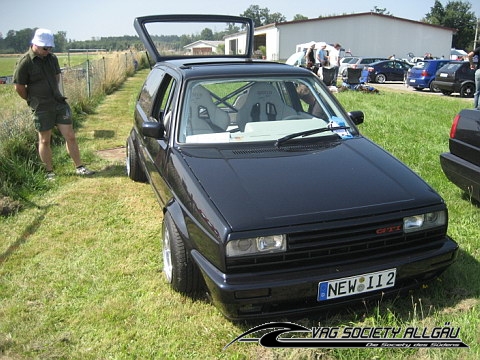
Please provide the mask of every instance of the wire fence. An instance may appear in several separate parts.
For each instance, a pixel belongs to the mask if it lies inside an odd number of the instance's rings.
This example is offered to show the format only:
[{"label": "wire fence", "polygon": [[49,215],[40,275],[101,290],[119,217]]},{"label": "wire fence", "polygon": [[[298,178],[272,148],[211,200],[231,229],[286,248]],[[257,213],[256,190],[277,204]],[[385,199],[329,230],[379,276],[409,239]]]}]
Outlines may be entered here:
[{"label": "wire fence", "polygon": [[77,66],[66,68],[62,70],[60,85],[61,91],[69,100],[69,102],[75,103],[87,98],[100,94],[109,93],[125,80],[125,78],[131,75],[137,70],[139,62],[138,53],[129,52],[127,53],[118,53],[108,56],[104,56],[100,59],[94,60],[88,60]]}]

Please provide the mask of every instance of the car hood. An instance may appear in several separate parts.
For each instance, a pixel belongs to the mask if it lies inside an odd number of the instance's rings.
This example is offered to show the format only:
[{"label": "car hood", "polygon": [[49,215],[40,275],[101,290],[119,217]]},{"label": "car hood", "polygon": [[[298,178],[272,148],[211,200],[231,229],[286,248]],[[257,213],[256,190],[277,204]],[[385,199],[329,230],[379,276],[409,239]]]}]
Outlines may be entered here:
[{"label": "car hood", "polygon": [[311,151],[271,148],[271,151],[249,149],[238,151],[217,149],[191,150],[183,151],[184,158],[206,193],[206,195],[223,216],[233,231],[242,231],[295,225],[383,213],[430,205],[442,202],[438,194],[406,166],[366,138],[361,137],[334,143]]}]

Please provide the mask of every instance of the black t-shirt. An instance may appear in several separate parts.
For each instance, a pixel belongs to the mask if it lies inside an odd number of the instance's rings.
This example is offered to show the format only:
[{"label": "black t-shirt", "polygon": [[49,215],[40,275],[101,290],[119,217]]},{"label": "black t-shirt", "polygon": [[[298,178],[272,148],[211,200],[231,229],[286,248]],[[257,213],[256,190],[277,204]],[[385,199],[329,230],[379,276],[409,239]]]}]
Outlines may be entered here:
[{"label": "black t-shirt", "polygon": [[476,68],[477,70],[480,69],[480,47],[478,47],[473,51],[474,53],[474,57],[476,54],[477,58],[477,63]]}]

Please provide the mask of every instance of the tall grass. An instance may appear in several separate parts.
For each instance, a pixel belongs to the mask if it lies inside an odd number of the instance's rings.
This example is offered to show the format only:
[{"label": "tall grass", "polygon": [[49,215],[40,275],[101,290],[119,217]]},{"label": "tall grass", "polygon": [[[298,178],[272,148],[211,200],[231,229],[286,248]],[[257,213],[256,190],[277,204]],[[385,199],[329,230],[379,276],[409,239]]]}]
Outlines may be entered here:
[{"label": "tall grass", "polygon": [[4,105],[3,110],[0,114],[0,193],[15,199],[27,197],[31,191],[44,190],[44,181],[39,178],[40,166],[36,149],[36,134],[31,117],[31,113],[24,101],[22,101],[16,93],[11,85],[2,85],[0,88],[0,103]]},{"label": "tall grass", "polygon": [[[43,168],[37,153],[36,143],[37,137],[31,117],[31,112],[25,102],[16,93],[12,85],[0,85],[0,102],[3,106],[0,115],[0,199],[2,194],[16,200],[29,198],[30,194],[46,190],[51,186],[45,180],[43,174]],[[64,94],[68,97],[68,101],[73,109],[74,127],[80,127],[84,114],[92,111],[105,95],[110,93],[119,88],[126,78],[135,72],[133,60],[145,65],[146,60],[142,60],[137,54],[129,53],[127,54],[113,54],[85,64],[75,69],[64,69],[61,82]],[[65,161],[65,153],[54,149],[55,162]],[[58,145],[63,141],[58,132],[54,131],[53,143]],[[88,71],[84,68],[88,65]],[[90,76],[85,77],[85,73]]]}]

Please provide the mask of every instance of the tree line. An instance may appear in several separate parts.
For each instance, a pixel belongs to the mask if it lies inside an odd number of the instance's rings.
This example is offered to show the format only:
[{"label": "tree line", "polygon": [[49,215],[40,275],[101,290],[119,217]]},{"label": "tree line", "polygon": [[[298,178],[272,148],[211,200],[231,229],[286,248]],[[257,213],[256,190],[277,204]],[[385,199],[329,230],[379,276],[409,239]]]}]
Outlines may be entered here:
[{"label": "tree line", "polygon": [[[55,44],[55,52],[66,52],[70,50],[81,49],[104,49],[107,51],[120,51],[133,50],[140,51],[144,50],[144,46],[138,36],[125,35],[118,37],[102,37],[84,41],[77,41],[67,40],[65,31],[60,31],[54,34]],[[240,29],[229,24],[225,31],[215,32],[208,28],[203,29],[200,33],[196,34],[151,36],[154,41],[161,44],[168,44],[168,48],[181,50],[185,46],[193,42],[200,40],[222,40],[225,35],[238,32]],[[36,28],[29,28],[16,31],[10,30],[4,39],[0,34],[0,54],[23,53],[27,51]]]},{"label": "tree line", "polygon": [[[477,17],[471,9],[471,3],[466,1],[449,1],[444,7],[439,0],[435,0],[434,5],[421,21],[430,24],[452,28],[457,30],[452,39],[452,47],[469,50],[473,48],[477,23]],[[104,49],[108,51],[143,50],[143,45],[138,36],[102,37],[83,41],[67,40],[67,32],[59,31],[55,35],[56,52],[65,52],[72,49]],[[159,36],[153,40],[168,44],[170,48],[176,48],[180,49],[184,46],[198,40],[221,40],[224,35],[240,30],[228,27],[225,31],[214,33],[211,29],[205,28],[200,34],[180,35],[169,35]],[[0,53],[22,53],[27,51],[36,28],[27,28],[20,30],[9,30],[5,37],[0,33]],[[256,27],[274,23],[287,22],[286,17],[280,13],[271,11],[267,8],[262,8],[257,5],[252,5],[240,15],[252,18]],[[370,11],[386,15],[393,15],[384,8],[375,7]],[[297,13],[292,20],[305,20],[309,18]]]}]

